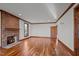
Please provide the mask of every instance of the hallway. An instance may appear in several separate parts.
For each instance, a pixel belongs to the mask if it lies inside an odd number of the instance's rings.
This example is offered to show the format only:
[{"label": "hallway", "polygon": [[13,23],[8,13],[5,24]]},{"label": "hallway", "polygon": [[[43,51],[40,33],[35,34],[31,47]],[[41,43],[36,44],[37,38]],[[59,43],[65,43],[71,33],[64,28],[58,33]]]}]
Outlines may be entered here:
[{"label": "hallway", "polygon": [[65,49],[63,45],[59,42],[58,43],[55,50],[54,48],[53,50],[53,46],[51,44],[51,39],[49,38],[37,38],[31,37],[31,38],[24,40],[20,41],[20,43],[15,46],[11,48],[7,49],[0,48],[0,55],[3,56],[58,56],[56,55],[61,56],[71,56],[71,54]]}]

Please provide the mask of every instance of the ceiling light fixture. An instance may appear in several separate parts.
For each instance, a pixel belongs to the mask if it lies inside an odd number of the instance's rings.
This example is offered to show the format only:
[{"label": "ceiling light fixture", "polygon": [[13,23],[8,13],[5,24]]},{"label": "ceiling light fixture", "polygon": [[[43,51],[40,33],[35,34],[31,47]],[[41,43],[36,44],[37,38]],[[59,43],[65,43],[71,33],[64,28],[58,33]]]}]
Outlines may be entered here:
[{"label": "ceiling light fixture", "polygon": [[20,16],[23,14],[18,14]]}]

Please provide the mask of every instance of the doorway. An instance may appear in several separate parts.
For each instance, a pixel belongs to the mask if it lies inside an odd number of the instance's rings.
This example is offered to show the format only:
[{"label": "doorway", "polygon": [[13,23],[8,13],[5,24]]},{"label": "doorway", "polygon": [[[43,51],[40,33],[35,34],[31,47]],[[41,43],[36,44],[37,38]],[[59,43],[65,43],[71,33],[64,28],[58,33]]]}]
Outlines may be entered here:
[{"label": "doorway", "polygon": [[53,48],[56,48],[56,44],[57,38],[57,26],[52,26],[51,29],[51,43]]}]

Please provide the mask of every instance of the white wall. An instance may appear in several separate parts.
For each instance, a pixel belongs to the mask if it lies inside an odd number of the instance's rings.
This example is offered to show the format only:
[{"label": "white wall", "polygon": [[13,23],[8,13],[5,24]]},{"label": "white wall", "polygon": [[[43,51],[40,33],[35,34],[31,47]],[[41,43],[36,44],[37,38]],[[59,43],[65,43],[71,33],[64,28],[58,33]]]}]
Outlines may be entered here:
[{"label": "white wall", "polygon": [[0,47],[1,45],[1,11],[0,13]]},{"label": "white wall", "polygon": [[33,24],[29,27],[31,27],[30,30],[30,36],[37,36],[46,37],[50,37],[51,33],[50,35],[50,30],[51,26],[56,26],[56,24]]},{"label": "white wall", "polygon": [[63,17],[59,20],[57,24],[58,26],[58,39],[68,46],[70,49],[74,50],[74,7],[76,6],[73,6]]},{"label": "white wall", "polygon": [[29,24],[29,36],[31,36],[32,30],[32,24]]},{"label": "white wall", "polygon": [[24,21],[20,20],[19,21],[19,29],[20,27],[19,34],[19,40],[25,39],[24,38]]}]

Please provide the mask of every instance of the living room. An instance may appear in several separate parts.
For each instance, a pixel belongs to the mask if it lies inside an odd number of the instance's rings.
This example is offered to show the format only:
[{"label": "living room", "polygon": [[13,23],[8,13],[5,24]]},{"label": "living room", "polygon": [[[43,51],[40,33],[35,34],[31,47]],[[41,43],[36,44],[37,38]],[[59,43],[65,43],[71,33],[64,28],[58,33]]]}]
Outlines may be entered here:
[{"label": "living room", "polygon": [[[8,3],[0,3],[0,33],[0,55],[3,56],[72,56],[77,55],[75,56],[79,55],[79,53],[77,49],[78,49],[78,37],[77,33],[79,32],[76,32],[77,28],[76,26],[78,26],[76,22],[79,22],[75,20],[74,19],[74,18],[78,19],[78,14],[79,10],[78,12],[79,7],[78,3],[28,3],[30,4],[26,3],[12,3],[14,4]],[[75,36],[74,31],[75,29],[76,36]],[[75,11],[75,16],[73,16],[74,14]],[[75,28],[74,25],[74,23],[75,24]],[[73,22],[75,21],[75,23]],[[75,37],[75,41],[74,40]]]}]

